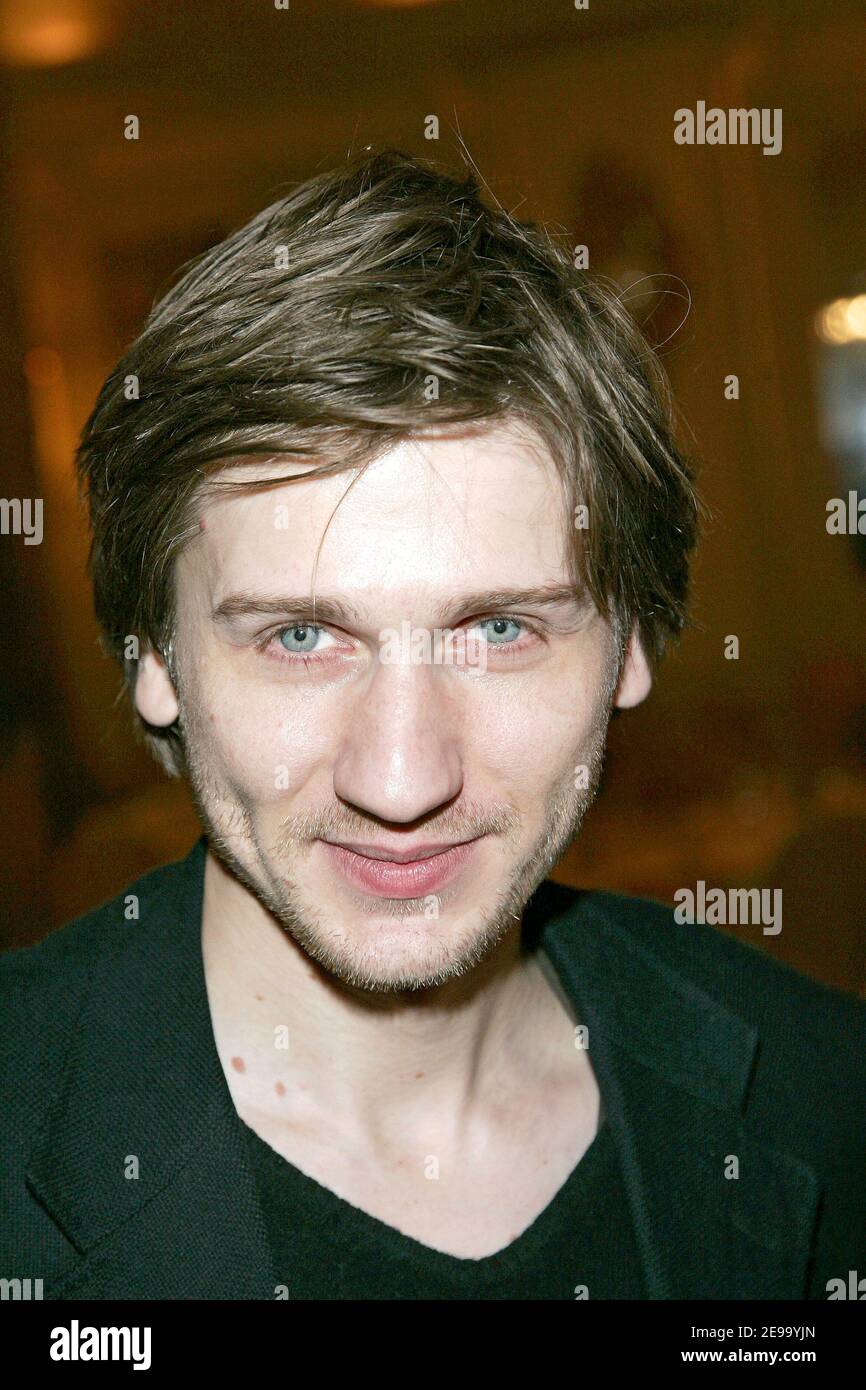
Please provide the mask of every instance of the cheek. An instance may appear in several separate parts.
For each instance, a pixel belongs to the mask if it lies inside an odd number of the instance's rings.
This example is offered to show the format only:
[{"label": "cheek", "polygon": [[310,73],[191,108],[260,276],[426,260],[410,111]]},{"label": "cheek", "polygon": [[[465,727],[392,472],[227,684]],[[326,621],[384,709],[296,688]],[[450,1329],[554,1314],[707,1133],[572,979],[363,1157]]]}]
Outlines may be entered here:
[{"label": "cheek", "polygon": [[511,681],[472,692],[470,721],[471,745],[465,750],[470,765],[493,775],[501,786],[510,788],[516,799],[521,794],[545,794],[587,759],[603,725],[603,710],[590,680],[576,679],[572,671],[562,680],[529,677],[524,681]]},{"label": "cheek", "polygon": [[252,800],[277,802],[306,781],[329,755],[332,745],[327,717],[317,703],[299,698],[290,699],[277,687],[253,690],[223,677],[218,681],[203,680],[196,694],[196,741],[208,764],[222,779],[243,790]]}]

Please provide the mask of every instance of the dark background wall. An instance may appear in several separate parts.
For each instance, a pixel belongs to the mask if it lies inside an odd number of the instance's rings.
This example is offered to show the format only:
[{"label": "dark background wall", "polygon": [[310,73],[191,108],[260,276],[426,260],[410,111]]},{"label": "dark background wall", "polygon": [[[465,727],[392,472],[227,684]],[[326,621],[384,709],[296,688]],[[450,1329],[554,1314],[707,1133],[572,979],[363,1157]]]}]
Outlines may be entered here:
[{"label": "dark background wall", "polygon": [[[815,317],[829,304],[866,291],[862,179],[866,149],[861,5],[790,0],[606,0],[580,12],[567,0],[295,1],[284,11],[268,0],[19,0],[0,6],[6,222],[0,231],[0,406],[6,425],[0,493],[44,498],[45,534],[40,547],[0,535],[0,782],[2,942],[23,945],[120,888],[139,872],[184,852],[199,830],[184,788],[168,781],[136,743],[115,668],[100,654],[85,569],[87,537],[70,464],[77,434],[107,371],[179,266],[303,178],[365,145],[394,145],[460,168],[460,136],[499,201],[524,217],[553,221],[590,249],[590,265],[614,278],[659,343],[703,473],[703,491],[715,514],[696,571],[697,628],[669,661],[648,704],[613,722],[606,790],[558,877],[665,898],[693,884],[782,887],[785,925],[778,938],[744,926],[737,933],[835,985],[866,993],[864,882],[866,811],[866,683],[863,538],[827,534],[827,499],[846,494],[866,451],[866,423],[844,465],[827,440],[832,418],[819,367],[843,368],[847,418],[864,421],[863,335],[822,343]],[[754,146],[676,145],[673,112],[697,104],[783,109],[783,151],[770,157]],[[139,116],[140,139],[123,138],[126,115]],[[440,118],[440,140],[424,139],[427,116]],[[725,660],[725,637],[739,637],[739,660]],[[728,375],[739,377],[739,399],[725,399]]]}]

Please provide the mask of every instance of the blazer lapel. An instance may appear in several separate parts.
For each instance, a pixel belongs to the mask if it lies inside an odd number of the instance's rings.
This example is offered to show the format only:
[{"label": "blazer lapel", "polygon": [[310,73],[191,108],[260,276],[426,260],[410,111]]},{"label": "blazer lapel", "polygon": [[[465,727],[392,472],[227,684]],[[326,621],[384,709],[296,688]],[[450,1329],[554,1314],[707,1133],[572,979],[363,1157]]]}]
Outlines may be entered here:
[{"label": "blazer lapel", "polygon": [[545,921],[541,942],[588,1029],[588,1046],[618,1148],[649,1298],[794,1299],[805,1298],[808,1264],[820,1193],[816,1173],[803,1161],[756,1134],[749,1120],[748,1093],[759,1037],[745,1021],[661,961],[649,950],[652,927],[648,927],[646,949],[618,924],[604,894],[577,894],[552,883],[539,890]]},{"label": "blazer lapel", "polygon": [[200,947],[201,909],[206,842],[203,836],[185,859],[140,882],[139,920],[125,920],[122,900],[103,909],[107,939],[70,1045],[68,1067],[27,1173],[28,1184],[79,1252],[68,1268],[45,1287],[51,1298],[274,1298],[275,1280],[251,1163],[213,1039]]}]

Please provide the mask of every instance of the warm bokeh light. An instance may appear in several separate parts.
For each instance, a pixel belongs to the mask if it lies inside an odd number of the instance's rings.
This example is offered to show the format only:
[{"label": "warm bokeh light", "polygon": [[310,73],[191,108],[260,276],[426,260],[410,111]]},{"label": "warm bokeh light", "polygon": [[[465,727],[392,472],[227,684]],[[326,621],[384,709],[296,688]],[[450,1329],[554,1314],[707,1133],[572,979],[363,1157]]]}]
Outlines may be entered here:
[{"label": "warm bokeh light", "polygon": [[92,0],[3,0],[0,4],[0,52],[4,61],[15,66],[51,67],[82,60],[103,47],[108,37],[106,6],[97,4]]},{"label": "warm bokeh light", "polygon": [[866,294],[861,294],[849,299],[840,298],[823,307],[816,316],[815,325],[817,334],[825,343],[837,345],[866,340]]},{"label": "warm bokeh light", "polygon": [[24,373],[31,386],[42,388],[58,383],[62,376],[62,361],[56,350],[43,346],[37,346],[28,351],[24,358]]}]

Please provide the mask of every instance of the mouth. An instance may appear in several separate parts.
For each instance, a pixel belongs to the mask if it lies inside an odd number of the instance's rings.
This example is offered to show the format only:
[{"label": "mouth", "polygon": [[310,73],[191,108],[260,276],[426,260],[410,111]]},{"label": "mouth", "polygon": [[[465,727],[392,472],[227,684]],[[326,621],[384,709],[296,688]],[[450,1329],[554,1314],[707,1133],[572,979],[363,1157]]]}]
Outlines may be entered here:
[{"label": "mouth", "polygon": [[401,850],[382,846],[332,842],[324,840],[319,842],[339,872],[355,887],[377,896],[409,898],[434,894],[457,876],[471,860],[482,837],[448,844],[422,844]]},{"label": "mouth", "polygon": [[336,848],[342,848],[362,857],[389,863],[402,864],[414,863],[446,853],[453,849],[472,842],[470,838],[464,841],[429,844],[420,844],[400,851],[395,848],[367,845],[356,842],[324,842]]}]

